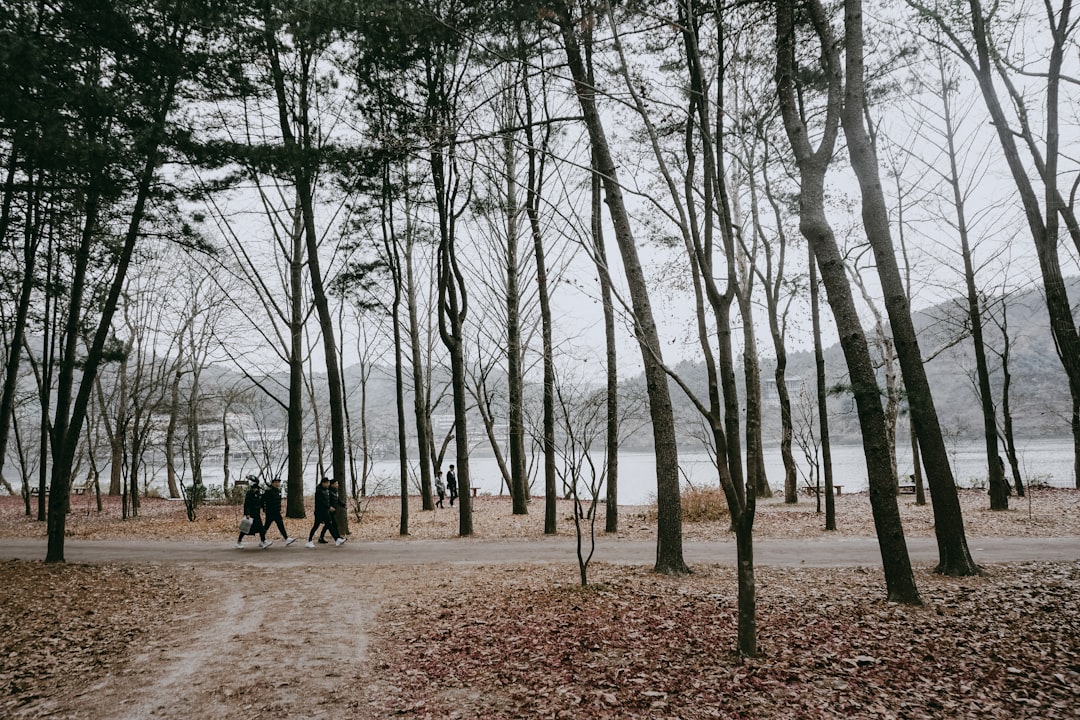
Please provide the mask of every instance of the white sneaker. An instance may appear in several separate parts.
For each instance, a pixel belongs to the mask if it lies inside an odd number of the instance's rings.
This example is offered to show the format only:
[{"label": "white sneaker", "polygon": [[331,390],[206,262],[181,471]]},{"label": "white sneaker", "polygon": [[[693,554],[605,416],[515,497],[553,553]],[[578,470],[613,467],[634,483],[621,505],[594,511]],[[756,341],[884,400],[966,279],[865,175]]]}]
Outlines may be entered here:
[{"label": "white sneaker", "polygon": [[297,538],[293,537],[288,537],[285,541],[285,545],[288,546],[295,542]]},{"label": "white sneaker", "polygon": [[241,542],[237,542],[235,545],[236,550],[237,549],[241,549],[243,546]]},{"label": "white sneaker", "polygon": [[313,542],[309,540],[306,544],[306,547],[309,548],[314,548],[315,546],[314,542]]},{"label": "white sneaker", "polygon": [[259,547],[264,549],[270,547],[273,543],[273,541],[269,540],[261,542],[260,541]]},{"label": "white sneaker", "polygon": [[339,538],[335,540],[335,546],[339,546],[346,542],[346,538],[344,537],[339,537]]}]

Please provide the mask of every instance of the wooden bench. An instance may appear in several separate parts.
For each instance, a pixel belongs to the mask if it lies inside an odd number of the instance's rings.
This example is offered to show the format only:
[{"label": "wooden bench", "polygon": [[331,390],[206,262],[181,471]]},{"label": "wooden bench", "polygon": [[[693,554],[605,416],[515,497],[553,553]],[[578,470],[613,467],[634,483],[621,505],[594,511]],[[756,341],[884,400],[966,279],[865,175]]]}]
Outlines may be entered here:
[{"label": "wooden bench", "polygon": [[898,486],[899,494],[915,494],[916,490],[916,486],[913,484],[901,484]]}]

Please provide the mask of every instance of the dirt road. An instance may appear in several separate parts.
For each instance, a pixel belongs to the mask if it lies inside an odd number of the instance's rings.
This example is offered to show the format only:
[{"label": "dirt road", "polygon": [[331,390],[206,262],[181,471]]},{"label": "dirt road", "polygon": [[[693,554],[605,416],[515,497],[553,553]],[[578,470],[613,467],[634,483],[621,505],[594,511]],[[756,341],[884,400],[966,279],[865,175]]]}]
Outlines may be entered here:
[{"label": "dirt road", "polygon": [[[287,548],[281,541],[262,551],[252,541],[249,547],[235,549],[230,542],[173,542],[138,540],[106,541],[68,540],[65,544],[65,558],[68,562],[232,563],[262,567],[364,565],[419,565],[435,563],[506,564],[561,562],[577,564],[574,538],[563,536],[538,540],[396,540],[376,542],[349,542],[339,548],[327,545],[308,550],[299,542]],[[754,547],[755,564],[762,566],[805,567],[879,566],[882,558],[875,538],[840,537],[804,540],[757,540]],[[977,564],[1036,560],[1053,561],[1080,560],[1080,538],[982,538],[968,542]],[[655,542],[613,539],[598,537],[593,561],[622,564],[648,565],[655,561]],[[736,547],[733,541],[684,543],[684,557],[689,564],[734,564]],[[45,540],[0,539],[0,560],[15,559],[33,560],[45,558]],[[937,561],[937,545],[932,538],[908,538],[907,543],[913,564],[932,565]]]}]

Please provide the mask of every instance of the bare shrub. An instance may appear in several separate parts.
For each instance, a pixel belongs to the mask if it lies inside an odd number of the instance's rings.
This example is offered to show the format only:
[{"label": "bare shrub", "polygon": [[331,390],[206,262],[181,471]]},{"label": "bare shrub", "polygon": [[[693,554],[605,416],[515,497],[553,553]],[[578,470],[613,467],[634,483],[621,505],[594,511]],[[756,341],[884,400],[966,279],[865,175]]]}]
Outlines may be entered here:
[{"label": "bare shrub", "polygon": [[[729,519],[730,514],[725,495],[720,487],[684,487],[680,496],[682,520],[686,522],[704,522],[725,521]],[[656,521],[657,509],[655,502],[651,506],[649,514],[650,520]]]}]

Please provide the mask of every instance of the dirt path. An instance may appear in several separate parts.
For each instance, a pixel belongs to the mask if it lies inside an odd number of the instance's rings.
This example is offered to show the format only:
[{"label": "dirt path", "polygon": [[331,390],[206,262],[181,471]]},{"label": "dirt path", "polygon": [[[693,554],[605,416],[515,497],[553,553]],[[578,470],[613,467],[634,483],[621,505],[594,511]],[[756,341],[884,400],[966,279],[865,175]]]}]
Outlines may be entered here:
[{"label": "dirt path", "polygon": [[[216,720],[235,717],[269,717],[302,720],[353,716],[356,700],[340,689],[356,680],[365,665],[369,629],[379,608],[383,592],[360,573],[343,573],[336,567],[241,567],[220,564],[191,568],[214,592],[186,617],[176,618],[173,632],[151,638],[145,646],[136,650],[121,672],[107,676],[77,695],[52,698],[32,708],[33,715],[84,720],[146,720],[150,718],[183,718],[187,720]],[[337,608],[330,605],[329,598],[342,598]]]},{"label": "dirt path", "polygon": [[[349,542],[339,548],[323,545],[311,551],[298,542],[289,548],[280,543],[262,551],[253,545],[239,550],[227,542],[120,540],[68,540],[64,546],[67,562],[181,563],[188,564],[223,563],[259,567],[400,566],[412,566],[432,563],[513,564],[536,562],[564,562],[577,566],[575,539],[565,536],[535,540],[484,540],[476,539]],[[767,539],[754,541],[756,566],[825,567],[880,566],[881,558],[877,538],[841,536],[822,539]],[[974,558],[979,564],[1036,560],[1080,560],[1080,537],[1034,538],[996,537],[968,540]],[[655,561],[654,541],[598,538],[594,562],[649,565]],[[684,541],[684,556],[689,564],[733,564],[736,558],[734,541]],[[0,539],[0,559],[42,560],[45,555],[46,541],[38,539]],[[937,547],[935,539],[917,537],[906,540],[913,564],[934,565],[937,561]]]}]

